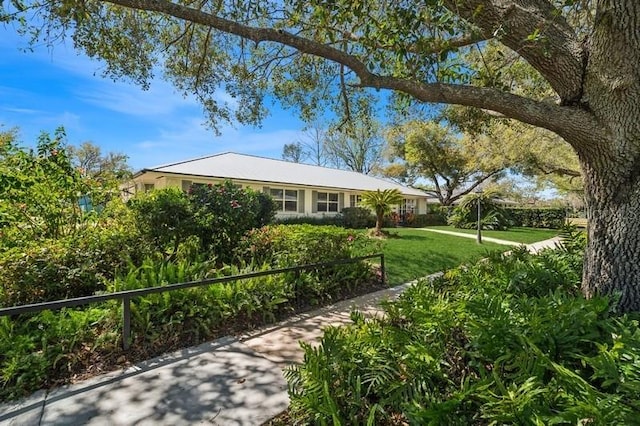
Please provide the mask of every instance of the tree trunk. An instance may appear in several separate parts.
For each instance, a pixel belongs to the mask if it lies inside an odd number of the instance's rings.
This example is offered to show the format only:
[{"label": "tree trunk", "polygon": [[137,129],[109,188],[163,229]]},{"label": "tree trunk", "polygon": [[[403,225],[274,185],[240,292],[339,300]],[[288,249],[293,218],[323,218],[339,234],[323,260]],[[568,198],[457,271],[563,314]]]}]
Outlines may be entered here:
[{"label": "tree trunk", "polygon": [[384,217],[384,212],[376,212],[376,220],[375,235],[379,235],[378,236],[382,234],[382,229]]},{"label": "tree trunk", "polygon": [[588,244],[586,253],[582,289],[587,298],[597,294],[618,297],[616,309],[622,312],[640,311],[640,182],[638,178],[640,169],[630,170],[631,182],[622,182],[618,179],[613,179],[619,170],[619,165],[610,164],[610,176],[601,176],[605,179],[597,180],[591,177],[587,178],[586,189],[588,228]]},{"label": "tree trunk", "polygon": [[587,297],[598,294],[618,297],[617,307],[620,312],[640,311],[640,76],[637,69],[640,58],[640,39],[637,26],[640,18],[640,4],[635,0],[599,0],[594,30],[589,41],[590,52],[585,76],[582,103],[592,112],[599,126],[605,130],[607,137],[603,140],[582,141],[574,144],[580,158],[585,178],[585,194],[589,224],[582,288]]}]

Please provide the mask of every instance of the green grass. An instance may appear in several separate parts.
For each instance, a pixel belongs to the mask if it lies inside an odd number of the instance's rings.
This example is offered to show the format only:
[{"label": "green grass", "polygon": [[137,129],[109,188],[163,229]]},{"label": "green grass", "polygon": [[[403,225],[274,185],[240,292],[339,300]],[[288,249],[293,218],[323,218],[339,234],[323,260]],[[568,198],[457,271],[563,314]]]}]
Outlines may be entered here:
[{"label": "green grass", "polygon": [[489,251],[508,251],[511,247],[488,242],[478,245],[474,240],[413,229],[392,229],[388,231],[398,236],[386,239],[383,243],[383,249],[389,285],[397,285],[440,271],[458,266],[462,263],[475,261],[486,256]]},{"label": "green grass", "polygon": [[[505,231],[482,230],[482,235],[488,237],[496,238],[526,244],[528,244],[552,238],[558,235],[559,230],[547,229],[528,228],[520,227],[515,227]],[[429,229],[444,230],[475,235],[477,231],[474,229],[461,229],[450,226],[430,226]]]}]

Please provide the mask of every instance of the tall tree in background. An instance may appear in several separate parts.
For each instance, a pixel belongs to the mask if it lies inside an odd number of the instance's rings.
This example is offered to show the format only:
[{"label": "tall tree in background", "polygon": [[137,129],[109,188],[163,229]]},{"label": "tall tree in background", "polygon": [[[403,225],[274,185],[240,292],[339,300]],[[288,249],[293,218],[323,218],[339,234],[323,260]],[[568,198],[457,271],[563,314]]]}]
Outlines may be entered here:
[{"label": "tall tree in background", "polygon": [[343,122],[332,127],[327,134],[325,142],[325,150],[330,161],[334,166],[365,174],[369,174],[378,169],[382,161],[382,155],[385,144],[382,134],[380,124],[368,114],[360,114],[352,120]]},{"label": "tall tree in background", "polygon": [[385,169],[387,175],[403,173],[415,179],[419,177],[425,179],[430,183],[426,190],[438,198],[441,204],[447,206],[460,199],[488,180],[498,177],[509,165],[508,159],[496,152],[499,148],[489,137],[478,135],[474,137],[456,135],[447,127],[434,122],[412,121],[391,129],[386,134],[396,154],[405,163],[393,164]]},{"label": "tall tree in background", "polygon": [[288,161],[296,163],[300,163],[304,161],[306,157],[305,153],[302,146],[300,142],[295,142],[287,144],[283,145],[282,159]]},{"label": "tall tree in background", "polygon": [[131,169],[127,163],[128,157],[121,153],[109,152],[103,155],[100,147],[92,143],[87,141],[78,146],[69,145],[67,148],[68,154],[72,161],[78,168],[80,172],[83,176],[98,180],[112,180],[121,181],[131,176]]},{"label": "tall tree in background", "polygon": [[451,106],[444,109],[441,118],[454,127],[457,131],[466,133],[475,137],[484,135],[490,137],[497,145],[498,154],[508,159],[512,170],[536,181],[539,189],[553,188],[563,194],[583,194],[583,180],[578,157],[568,144],[563,143],[557,135],[545,129],[528,125],[514,120],[493,117],[485,112],[470,109],[466,107]]},{"label": "tall tree in background", "polygon": [[[597,294],[617,295],[617,306],[621,311],[640,310],[640,183],[640,36],[640,1],[631,0],[437,0],[420,3],[401,1],[299,0],[211,3],[183,3],[166,0],[28,0],[1,3],[0,20],[23,23],[25,32],[53,41],[70,31],[74,44],[89,55],[106,60],[106,73],[147,85],[159,63],[165,66],[165,74],[181,91],[195,95],[202,102],[213,124],[221,117],[256,124],[266,113],[262,100],[269,91],[289,105],[298,105],[303,115],[330,107],[345,113],[354,89],[389,89],[397,93],[398,106],[419,102],[459,104],[488,110],[556,133],[576,151],[583,172],[589,223],[589,234],[582,285],[585,296]],[[220,86],[239,101],[237,110],[215,98]],[[468,52],[481,52],[491,48],[496,52],[491,61],[468,61]],[[532,73],[537,81],[526,81]],[[526,68],[533,72],[518,73]]]},{"label": "tall tree in background", "polygon": [[318,120],[311,120],[303,130],[303,132],[297,143],[301,145],[308,161],[312,164],[319,166],[326,166],[328,162],[327,153],[325,148],[325,144],[327,136],[327,129],[328,125]]}]

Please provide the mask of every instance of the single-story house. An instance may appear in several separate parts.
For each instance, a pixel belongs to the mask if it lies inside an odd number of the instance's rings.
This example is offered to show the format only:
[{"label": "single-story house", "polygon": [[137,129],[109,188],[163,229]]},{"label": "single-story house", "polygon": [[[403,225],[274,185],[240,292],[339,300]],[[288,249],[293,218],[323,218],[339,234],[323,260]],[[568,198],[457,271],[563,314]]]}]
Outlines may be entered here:
[{"label": "single-story house", "polygon": [[123,186],[125,197],[141,191],[147,191],[154,188],[179,187],[186,191],[193,185],[219,183],[227,179],[244,188],[250,188],[270,194],[279,207],[277,217],[282,218],[293,216],[317,216],[338,214],[344,207],[358,206],[362,192],[373,190],[397,189],[405,196],[402,204],[395,209],[401,215],[407,213],[422,214],[427,212],[427,202],[435,202],[433,198],[423,191],[378,178],[355,172],[267,158],[257,156],[228,152],[144,169],[134,174],[131,182]]}]

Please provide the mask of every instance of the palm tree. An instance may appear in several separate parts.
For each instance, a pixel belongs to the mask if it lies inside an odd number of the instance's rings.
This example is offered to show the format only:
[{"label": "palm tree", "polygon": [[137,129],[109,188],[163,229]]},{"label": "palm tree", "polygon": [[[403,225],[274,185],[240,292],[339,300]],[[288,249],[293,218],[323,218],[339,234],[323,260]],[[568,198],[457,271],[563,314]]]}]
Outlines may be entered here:
[{"label": "palm tree", "polygon": [[393,205],[401,204],[403,197],[400,191],[396,189],[391,189],[381,190],[379,189],[375,191],[367,191],[362,194],[362,205],[375,211],[376,217],[376,224],[374,232],[378,236],[382,234],[382,226],[384,214],[390,212]]}]

